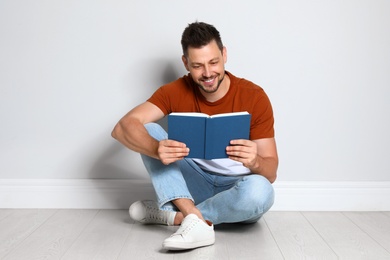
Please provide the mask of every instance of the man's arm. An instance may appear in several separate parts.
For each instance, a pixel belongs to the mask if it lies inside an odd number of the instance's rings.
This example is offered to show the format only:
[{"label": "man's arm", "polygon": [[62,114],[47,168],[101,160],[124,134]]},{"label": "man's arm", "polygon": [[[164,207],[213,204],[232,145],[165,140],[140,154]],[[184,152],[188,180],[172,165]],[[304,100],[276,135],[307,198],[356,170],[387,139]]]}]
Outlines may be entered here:
[{"label": "man's arm", "polygon": [[161,140],[160,142],[151,137],[144,126],[146,123],[158,121],[160,119],[164,117],[164,113],[156,106],[150,102],[146,102],[136,107],[129,112],[117,123],[112,132],[112,136],[125,146],[132,150],[160,160],[165,164],[168,164],[183,158],[184,156],[188,155],[188,148],[186,148],[185,144],[171,140]]},{"label": "man's arm", "polygon": [[252,173],[260,174],[268,179],[272,184],[276,179],[277,175],[278,161],[278,157],[275,139],[273,138],[265,138],[263,139],[252,140],[254,141],[240,139],[231,141],[231,146],[227,146],[227,153],[229,156],[229,158],[243,163],[244,166],[250,169]]}]

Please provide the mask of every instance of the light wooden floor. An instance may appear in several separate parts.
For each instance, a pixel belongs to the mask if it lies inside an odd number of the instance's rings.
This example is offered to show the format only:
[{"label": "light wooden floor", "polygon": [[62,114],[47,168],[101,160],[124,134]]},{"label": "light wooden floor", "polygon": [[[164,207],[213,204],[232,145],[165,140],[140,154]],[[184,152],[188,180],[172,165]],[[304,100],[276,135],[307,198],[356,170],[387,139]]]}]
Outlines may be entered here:
[{"label": "light wooden floor", "polygon": [[162,241],[175,231],[176,227],[171,227],[155,225],[142,225],[134,222],[130,219],[126,210],[68,210],[0,209],[0,259],[69,259],[73,260],[80,259],[202,259],[354,259],[390,259],[390,212],[268,212],[262,220],[252,225],[224,225],[216,226],[216,242],[213,246],[182,252],[170,252],[161,249]]}]

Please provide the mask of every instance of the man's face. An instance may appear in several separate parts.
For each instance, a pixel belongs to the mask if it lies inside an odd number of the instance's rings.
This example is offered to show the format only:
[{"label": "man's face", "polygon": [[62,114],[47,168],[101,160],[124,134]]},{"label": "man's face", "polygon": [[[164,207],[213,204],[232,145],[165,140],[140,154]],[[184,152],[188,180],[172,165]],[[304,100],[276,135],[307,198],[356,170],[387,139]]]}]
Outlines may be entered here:
[{"label": "man's face", "polygon": [[218,89],[224,78],[225,72],[224,64],[225,64],[227,59],[225,46],[222,52],[219,49],[215,41],[212,41],[207,45],[200,48],[188,48],[188,57],[183,56],[183,62],[186,68],[190,73],[194,81],[205,94],[210,93],[215,93]]}]

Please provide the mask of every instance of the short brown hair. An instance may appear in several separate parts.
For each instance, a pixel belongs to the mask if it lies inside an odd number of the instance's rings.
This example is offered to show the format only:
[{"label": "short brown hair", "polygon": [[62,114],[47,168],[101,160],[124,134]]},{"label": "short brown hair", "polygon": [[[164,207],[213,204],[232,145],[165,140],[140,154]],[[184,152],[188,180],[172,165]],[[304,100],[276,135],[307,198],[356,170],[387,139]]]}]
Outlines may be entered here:
[{"label": "short brown hair", "polygon": [[195,22],[188,25],[185,29],[182,35],[181,43],[183,51],[183,55],[187,57],[188,55],[188,47],[198,48],[202,47],[206,45],[215,40],[222,53],[223,48],[223,44],[220,35],[219,31],[212,25],[202,22]]}]

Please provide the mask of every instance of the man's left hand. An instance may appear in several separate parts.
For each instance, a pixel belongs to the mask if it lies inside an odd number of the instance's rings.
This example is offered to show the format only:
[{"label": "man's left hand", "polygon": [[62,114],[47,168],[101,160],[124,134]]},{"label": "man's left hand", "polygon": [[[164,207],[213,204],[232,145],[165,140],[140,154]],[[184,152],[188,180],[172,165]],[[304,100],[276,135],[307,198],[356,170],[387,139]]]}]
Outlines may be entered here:
[{"label": "man's left hand", "polygon": [[227,146],[226,151],[230,159],[243,163],[244,166],[251,169],[251,168],[256,167],[257,158],[258,154],[257,145],[256,143],[250,140],[240,139],[236,139],[238,140],[233,140],[230,142],[230,146]]}]

